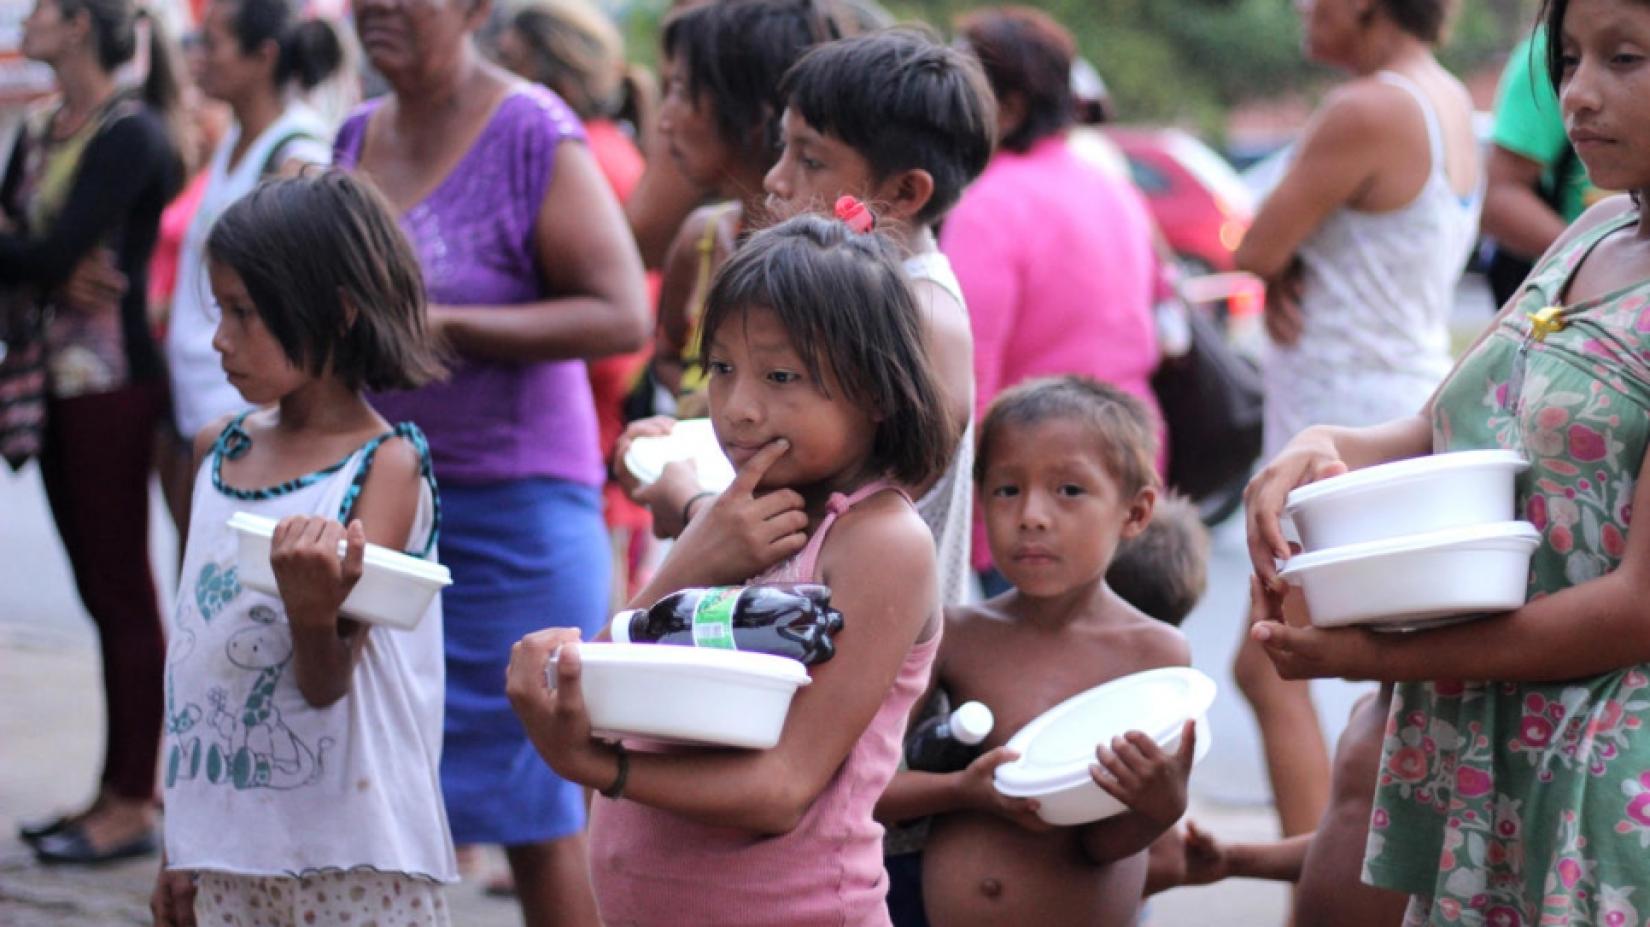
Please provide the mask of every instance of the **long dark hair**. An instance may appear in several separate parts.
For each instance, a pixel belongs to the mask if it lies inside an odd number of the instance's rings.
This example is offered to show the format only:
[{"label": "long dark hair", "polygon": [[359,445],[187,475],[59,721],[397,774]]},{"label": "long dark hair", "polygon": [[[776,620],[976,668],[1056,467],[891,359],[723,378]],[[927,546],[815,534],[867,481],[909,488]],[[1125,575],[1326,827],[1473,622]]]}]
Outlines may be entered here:
[{"label": "long dark hair", "polygon": [[664,53],[685,65],[687,89],[696,102],[702,95],[710,97],[722,139],[739,151],[751,152],[753,132],[764,163],[771,165],[777,143],[777,123],[784,103],[778,91],[784,73],[812,46],[841,37],[839,27],[822,4],[811,0],[719,0],[685,8],[666,20],[662,40]]},{"label": "long dark hair", "polygon": [[339,35],[331,25],[320,19],[301,19],[295,6],[288,0],[216,0],[234,6],[234,11],[230,18],[231,29],[243,54],[251,54],[268,42],[275,42],[278,48],[274,80],[277,89],[283,88],[293,82],[307,92],[337,73],[344,59],[344,49]]},{"label": "long dark hair", "polygon": [[721,327],[754,308],[773,311],[815,382],[822,382],[821,371],[828,368],[850,401],[880,416],[871,450],[874,465],[905,485],[921,485],[948,465],[957,435],[945,409],[926,349],[915,301],[892,246],[879,235],[854,233],[841,222],[805,214],[754,234],[714,277],[702,323],[702,344],[710,344]]},{"label": "long dark hair", "polygon": [[[84,12],[88,15],[100,65],[106,72],[112,72],[133,59],[138,50],[139,31],[148,31],[147,69],[142,90],[143,101],[173,130],[180,124],[180,68],[175,44],[158,18],[138,9],[132,0],[56,0],[62,15],[67,19]],[[182,134],[177,131],[169,131],[175,147]]]},{"label": "long dark hair", "polygon": [[385,199],[366,181],[337,169],[309,171],[304,176],[267,181],[228,208],[213,226],[206,244],[207,257],[234,270],[242,279],[261,319],[293,364],[317,376],[329,370],[353,389],[412,389],[440,376],[443,372],[425,325],[426,297],[418,260]]}]

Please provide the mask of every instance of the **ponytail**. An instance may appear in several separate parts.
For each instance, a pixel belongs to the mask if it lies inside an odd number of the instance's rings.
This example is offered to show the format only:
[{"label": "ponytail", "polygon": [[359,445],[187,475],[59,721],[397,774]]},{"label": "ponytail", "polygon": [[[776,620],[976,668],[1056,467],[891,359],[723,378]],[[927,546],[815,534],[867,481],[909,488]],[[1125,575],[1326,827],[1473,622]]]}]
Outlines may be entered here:
[{"label": "ponytail", "polygon": [[243,54],[252,54],[271,41],[278,47],[273,81],[279,91],[294,83],[306,93],[333,76],[342,66],[345,55],[341,38],[331,25],[319,19],[301,20],[294,0],[226,0],[235,5],[230,27]]},{"label": "ponytail", "polygon": [[[144,102],[170,126],[181,119],[181,86],[179,78],[180,64],[177,51],[164,24],[144,8],[137,12],[136,34],[147,37],[142,94]],[[180,136],[173,132],[174,143]]]},{"label": "ponytail", "polygon": [[309,19],[298,23],[287,30],[279,40],[279,54],[275,74],[275,81],[278,87],[286,87],[289,82],[296,82],[300,89],[307,93],[337,73],[343,63],[344,49],[338,33],[329,23],[318,19]]}]

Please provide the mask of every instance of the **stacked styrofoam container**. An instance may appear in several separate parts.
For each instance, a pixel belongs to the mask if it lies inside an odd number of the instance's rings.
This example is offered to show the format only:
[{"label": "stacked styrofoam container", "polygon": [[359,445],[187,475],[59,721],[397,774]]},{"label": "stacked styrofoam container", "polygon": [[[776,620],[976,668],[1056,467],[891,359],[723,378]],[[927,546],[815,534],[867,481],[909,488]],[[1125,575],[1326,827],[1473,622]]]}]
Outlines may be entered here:
[{"label": "stacked styrofoam container", "polygon": [[1285,509],[1302,542],[1303,551],[1290,559],[1282,573],[1284,580],[1302,587],[1313,625],[1321,627],[1365,625],[1384,630],[1411,630],[1514,609],[1524,604],[1530,560],[1541,538],[1535,526],[1515,519],[1515,477],[1529,465],[1520,454],[1502,449],[1437,454],[1368,468],[1302,486],[1289,494]]}]

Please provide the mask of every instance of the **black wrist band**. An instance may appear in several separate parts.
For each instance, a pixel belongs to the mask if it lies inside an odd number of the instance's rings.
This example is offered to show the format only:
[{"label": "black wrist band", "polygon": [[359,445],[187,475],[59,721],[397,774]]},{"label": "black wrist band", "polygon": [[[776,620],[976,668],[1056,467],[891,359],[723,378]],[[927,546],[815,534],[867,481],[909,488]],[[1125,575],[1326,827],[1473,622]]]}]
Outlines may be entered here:
[{"label": "black wrist band", "polygon": [[691,516],[691,510],[695,503],[707,498],[712,498],[720,494],[714,491],[707,490],[696,493],[692,496],[683,504],[681,512],[681,522],[684,527],[688,524]]},{"label": "black wrist band", "polygon": [[621,798],[628,778],[629,768],[628,752],[621,742],[614,741],[613,746],[617,763],[617,772],[613,782],[608,788],[600,790],[600,794],[607,799],[616,800]]}]

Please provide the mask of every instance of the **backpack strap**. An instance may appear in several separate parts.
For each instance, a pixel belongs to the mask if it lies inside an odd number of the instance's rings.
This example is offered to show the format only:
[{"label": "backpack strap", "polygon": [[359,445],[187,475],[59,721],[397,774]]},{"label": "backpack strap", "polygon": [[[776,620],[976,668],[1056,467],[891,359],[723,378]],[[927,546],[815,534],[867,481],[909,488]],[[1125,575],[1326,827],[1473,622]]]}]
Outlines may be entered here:
[{"label": "backpack strap", "polygon": [[280,137],[270,149],[265,161],[261,167],[259,173],[260,178],[268,177],[277,170],[282,162],[280,157],[284,150],[292,143],[299,140],[322,142],[313,133],[302,129],[295,129]]}]

